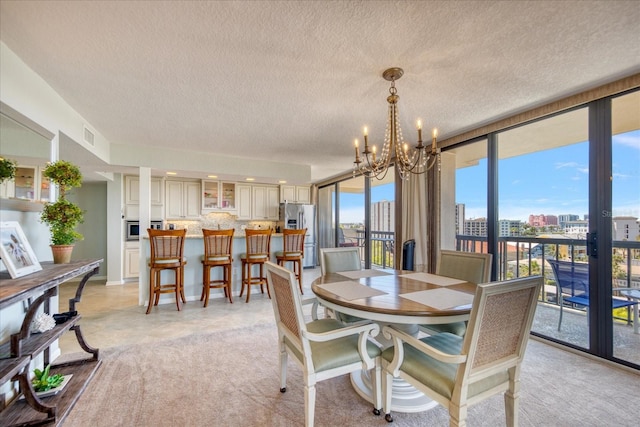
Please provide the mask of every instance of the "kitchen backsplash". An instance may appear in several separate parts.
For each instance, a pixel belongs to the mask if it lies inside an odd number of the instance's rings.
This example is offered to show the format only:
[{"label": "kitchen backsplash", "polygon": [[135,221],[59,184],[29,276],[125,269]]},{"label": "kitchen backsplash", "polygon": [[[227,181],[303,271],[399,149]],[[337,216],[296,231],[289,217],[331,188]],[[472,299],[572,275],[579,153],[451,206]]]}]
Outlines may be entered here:
[{"label": "kitchen backsplash", "polygon": [[276,221],[237,221],[236,216],[226,213],[210,213],[203,216],[201,220],[196,221],[192,220],[178,221],[174,220],[165,222],[165,229],[169,229],[169,224],[173,224],[176,229],[187,229],[187,235],[198,235],[202,234],[202,229],[225,229],[234,228],[236,234],[241,234],[245,228],[254,229],[271,229],[275,230],[276,226]]}]

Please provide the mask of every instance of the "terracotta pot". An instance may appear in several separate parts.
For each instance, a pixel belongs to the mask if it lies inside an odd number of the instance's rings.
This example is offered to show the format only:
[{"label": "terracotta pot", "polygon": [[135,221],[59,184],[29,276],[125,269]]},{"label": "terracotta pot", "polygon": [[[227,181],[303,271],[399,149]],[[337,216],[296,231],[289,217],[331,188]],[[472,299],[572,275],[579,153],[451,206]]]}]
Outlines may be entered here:
[{"label": "terracotta pot", "polygon": [[74,246],[75,245],[50,245],[52,250],[54,264],[65,264],[70,262],[71,256]]}]

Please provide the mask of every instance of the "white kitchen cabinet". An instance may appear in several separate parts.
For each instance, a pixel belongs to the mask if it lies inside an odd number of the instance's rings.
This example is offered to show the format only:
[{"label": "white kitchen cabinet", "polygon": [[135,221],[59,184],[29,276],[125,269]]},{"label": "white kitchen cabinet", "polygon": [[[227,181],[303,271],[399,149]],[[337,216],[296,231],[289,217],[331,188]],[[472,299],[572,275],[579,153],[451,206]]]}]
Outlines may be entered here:
[{"label": "white kitchen cabinet", "polygon": [[3,182],[0,186],[0,198],[16,198],[31,201],[38,201],[49,202],[50,186],[49,180],[42,175],[44,167],[32,166],[26,166],[22,165],[16,167],[14,178]]},{"label": "white kitchen cabinet", "polygon": [[311,201],[310,190],[310,186],[280,185],[280,203],[290,202],[291,203],[302,203],[309,204]]},{"label": "white kitchen cabinet", "polygon": [[127,242],[125,246],[124,255],[124,278],[135,278],[139,276],[139,242]]},{"label": "white kitchen cabinet", "polygon": [[257,220],[273,220],[277,221],[279,218],[279,194],[278,187],[272,186],[254,185],[252,188],[252,219]]},{"label": "white kitchen cabinet", "polygon": [[223,182],[207,180],[202,180],[202,210],[210,212],[213,211],[236,211],[236,184],[231,182]]},{"label": "white kitchen cabinet", "polygon": [[201,183],[198,181],[179,181],[167,180],[165,183],[165,219],[169,220],[174,219],[178,220],[183,219],[196,219],[200,218],[201,204]]},{"label": "white kitchen cabinet", "polygon": [[[125,217],[129,220],[139,220],[139,205],[140,201],[139,188],[139,176],[125,176]],[[158,220],[164,218],[164,191],[162,178],[152,177],[150,184],[151,209],[150,213],[151,219]]]},{"label": "white kitchen cabinet", "polygon": [[252,219],[252,186],[247,184],[236,184],[235,188],[236,194],[237,220],[248,220]]}]

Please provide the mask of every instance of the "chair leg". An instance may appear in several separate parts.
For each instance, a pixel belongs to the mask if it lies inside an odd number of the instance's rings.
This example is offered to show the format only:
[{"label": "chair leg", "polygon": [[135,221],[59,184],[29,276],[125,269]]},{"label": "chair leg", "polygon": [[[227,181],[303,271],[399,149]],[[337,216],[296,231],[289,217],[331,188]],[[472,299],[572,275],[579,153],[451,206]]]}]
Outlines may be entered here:
[{"label": "chair leg", "polygon": [[241,298],[242,296],[244,291],[245,285],[245,278],[246,280],[245,272],[246,264],[243,260],[241,267],[242,268],[241,275],[241,291],[239,295]]},{"label": "chair leg", "polygon": [[247,278],[246,276],[247,292],[246,303],[248,303],[250,298],[251,289],[252,273],[252,264],[248,262],[247,263]]},{"label": "chair leg", "polygon": [[[506,424],[509,427],[514,427],[518,425],[519,394],[520,383],[511,379],[510,381],[509,388],[504,395],[505,406]],[[516,368],[511,368],[510,376],[516,375]]]},{"label": "chair leg", "polygon": [[184,291],[184,267],[179,267],[176,272],[177,279],[178,281],[178,275],[179,273],[180,295],[182,300],[182,304],[187,302]]},{"label": "chair leg", "polygon": [[315,383],[309,385],[305,385],[304,391],[305,397],[305,426],[309,427],[313,427],[314,423],[315,410],[316,390]]},{"label": "chair leg", "polygon": [[466,403],[465,405],[459,405],[453,402],[450,402],[449,410],[450,420],[450,427],[466,427],[467,409]]},{"label": "chair leg", "polygon": [[382,381],[383,401],[383,410],[385,414],[385,420],[388,422],[392,422],[393,420],[391,413],[392,387],[393,380],[393,376],[385,370],[383,371],[381,377]]},{"label": "chair leg", "polygon": [[382,404],[382,399],[381,368],[380,364],[377,359],[372,372],[372,378],[373,400],[374,408],[373,413],[377,416],[381,414]]},{"label": "chair leg", "polygon": [[558,301],[559,299],[560,310],[558,326],[558,331],[562,330],[561,329],[561,326],[563,314],[563,303],[562,296],[559,296]]},{"label": "chair leg", "polygon": [[148,307],[146,313],[147,314],[149,314],[151,310],[152,306],[152,304],[155,294],[154,290],[155,290],[154,282],[155,273],[153,269],[150,270],[149,283],[149,298]]},{"label": "chair leg", "polygon": [[181,309],[181,299],[183,298],[182,293],[182,291],[180,283],[180,268],[176,268],[175,270],[174,268],[175,278],[175,282],[176,286],[175,290],[176,300],[177,310],[180,311]]},{"label": "chair leg", "polygon": [[227,295],[230,303],[233,303],[232,298],[232,285],[231,287],[232,281],[231,283],[232,277],[232,268],[231,264],[229,264],[224,267],[225,277],[225,281],[226,287],[224,288]]},{"label": "chair leg", "polygon": [[299,282],[300,293],[303,294],[303,289],[302,285],[303,281],[303,273],[302,264],[301,260],[298,260],[294,261],[294,270],[297,267],[298,272],[297,273],[298,282]]}]

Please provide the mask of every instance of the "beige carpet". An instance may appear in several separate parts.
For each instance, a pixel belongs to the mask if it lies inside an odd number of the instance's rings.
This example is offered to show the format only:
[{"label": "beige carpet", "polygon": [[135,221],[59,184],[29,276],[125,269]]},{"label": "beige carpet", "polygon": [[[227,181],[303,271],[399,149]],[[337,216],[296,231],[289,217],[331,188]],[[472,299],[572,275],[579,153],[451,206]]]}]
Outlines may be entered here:
[{"label": "beige carpet", "polygon": [[[268,324],[249,328],[191,335],[176,339],[156,342],[152,345],[135,345],[109,348],[100,352],[104,363],[64,423],[64,427],[110,426],[304,426],[304,401],[300,370],[293,362],[289,362],[288,392],[281,394],[279,390],[275,325]],[[604,365],[530,340],[523,368],[520,426],[637,426],[640,404],[640,376]],[[347,376],[317,384],[316,426],[387,426],[385,419],[371,414],[372,406],[360,398],[352,389]],[[504,426],[504,412],[502,396],[494,397],[471,408],[468,419],[468,426]],[[394,426],[448,426],[448,414],[441,406],[427,412],[412,414],[394,413]]]}]

